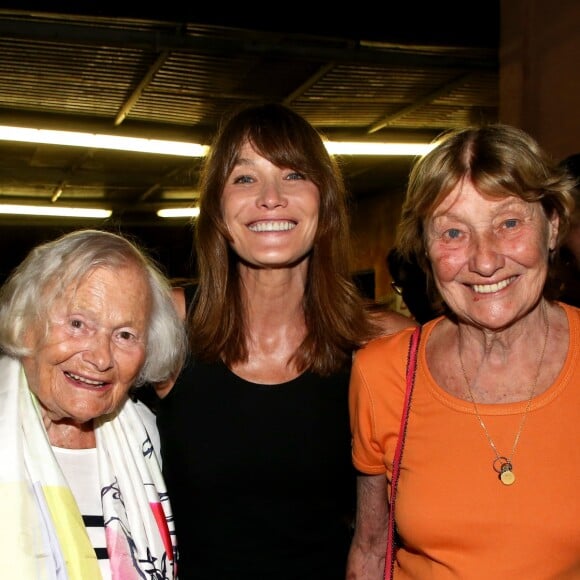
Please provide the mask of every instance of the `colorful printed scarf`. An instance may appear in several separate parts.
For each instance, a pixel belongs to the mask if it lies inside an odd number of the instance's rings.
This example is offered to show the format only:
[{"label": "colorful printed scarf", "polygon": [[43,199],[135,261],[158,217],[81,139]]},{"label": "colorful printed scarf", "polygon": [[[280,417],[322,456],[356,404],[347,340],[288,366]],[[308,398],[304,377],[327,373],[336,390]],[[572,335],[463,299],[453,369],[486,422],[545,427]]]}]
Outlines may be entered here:
[{"label": "colorful printed scarf", "polygon": [[[54,455],[42,421],[37,401],[29,389],[20,361],[6,357],[0,357],[0,522],[0,561],[18,577],[37,580],[91,580],[101,578],[98,563],[76,503]],[[137,579],[172,580],[176,578],[176,546],[171,509],[159,464],[148,435],[133,402],[128,401],[119,412],[95,421],[100,486],[108,554],[114,580],[130,580]]]}]

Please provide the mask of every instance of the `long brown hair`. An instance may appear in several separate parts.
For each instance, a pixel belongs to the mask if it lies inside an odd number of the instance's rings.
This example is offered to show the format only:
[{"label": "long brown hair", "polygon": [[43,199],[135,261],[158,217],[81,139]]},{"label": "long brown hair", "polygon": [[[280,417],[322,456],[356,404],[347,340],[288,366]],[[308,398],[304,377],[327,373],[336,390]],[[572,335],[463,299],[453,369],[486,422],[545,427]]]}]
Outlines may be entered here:
[{"label": "long brown hair", "polygon": [[318,228],[310,258],[303,304],[307,333],[293,357],[299,371],[309,369],[321,375],[327,375],[342,369],[350,359],[352,350],[373,335],[374,329],[364,310],[364,301],[351,278],[350,269],[351,252],[347,193],[337,161],[328,154],[321,136],[303,117],[281,104],[261,104],[242,108],[223,121],[203,166],[200,187],[200,213],[195,230],[198,273],[198,285],[195,304],[190,317],[190,337],[194,357],[208,361],[222,360],[228,365],[247,360],[246,323],[237,265],[238,257],[230,246],[230,238],[222,215],[221,200],[226,181],[235,165],[242,145],[249,141],[258,153],[277,166],[291,168],[302,173],[319,188],[320,200]]}]

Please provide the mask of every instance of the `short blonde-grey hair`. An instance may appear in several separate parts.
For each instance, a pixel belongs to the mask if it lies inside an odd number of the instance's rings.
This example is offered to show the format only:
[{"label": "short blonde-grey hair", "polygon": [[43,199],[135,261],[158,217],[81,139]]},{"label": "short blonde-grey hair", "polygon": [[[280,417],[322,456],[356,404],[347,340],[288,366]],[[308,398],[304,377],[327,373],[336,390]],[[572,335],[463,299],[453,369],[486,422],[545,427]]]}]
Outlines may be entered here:
[{"label": "short blonde-grey hair", "polygon": [[477,190],[493,197],[516,196],[529,203],[540,202],[548,219],[555,212],[559,218],[558,247],[568,231],[574,204],[572,193],[575,184],[573,179],[561,168],[551,158],[530,135],[518,128],[505,124],[497,123],[479,127],[468,127],[448,132],[436,139],[434,148],[415,163],[411,171],[396,238],[396,247],[406,259],[416,259],[426,273],[430,286],[432,275],[430,265],[426,256],[425,224],[441,201],[450,193],[461,179],[467,175]]},{"label": "short blonde-grey hair", "polygon": [[0,290],[0,347],[5,354],[17,358],[31,354],[24,345],[24,337],[27,330],[33,326],[44,325],[44,332],[48,331],[47,315],[56,299],[73,284],[77,285],[94,270],[102,267],[114,270],[130,265],[135,265],[141,270],[150,290],[152,306],[148,329],[145,361],[134,386],[167,380],[180,370],[185,359],[187,348],[185,329],[174,305],[170,284],[158,265],[137,244],[118,234],[98,230],[86,229],[72,232],[33,248],[23,261],[16,267]]}]

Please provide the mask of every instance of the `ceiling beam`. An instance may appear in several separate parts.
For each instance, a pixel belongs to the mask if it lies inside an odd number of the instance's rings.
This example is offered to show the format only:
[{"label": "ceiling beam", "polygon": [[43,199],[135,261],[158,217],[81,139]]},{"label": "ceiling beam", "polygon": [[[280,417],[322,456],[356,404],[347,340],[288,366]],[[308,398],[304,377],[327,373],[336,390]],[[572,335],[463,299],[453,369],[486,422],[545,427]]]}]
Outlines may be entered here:
[{"label": "ceiling beam", "polygon": [[176,24],[173,30],[167,23],[158,23],[147,30],[137,27],[132,20],[124,26],[110,27],[106,22],[100,25],[98,19],[83,24],[48,21],[25,21],[3,17],[0,13],[0,37],[35,41],[142,49],[157,52],[176,50],[210,55],[232,56],[242,54],[305,59],[354,63],[382,64],[388,66],[439,68],[469,68],[473,70],[496,70],[498,66],[497,49],[455,47],[440,47],[427,51],[425,47],[418,47],[371,42],[357,42],[347,39],[340,41],[333,38],[317,37],[311,41],[309,36],[266,33],[258,31],[250,33],[217,27],[222,33],[221,37],[215,33],[216,27],[205,26],[196,27],[195,35],[184,32],[182,24]]}]

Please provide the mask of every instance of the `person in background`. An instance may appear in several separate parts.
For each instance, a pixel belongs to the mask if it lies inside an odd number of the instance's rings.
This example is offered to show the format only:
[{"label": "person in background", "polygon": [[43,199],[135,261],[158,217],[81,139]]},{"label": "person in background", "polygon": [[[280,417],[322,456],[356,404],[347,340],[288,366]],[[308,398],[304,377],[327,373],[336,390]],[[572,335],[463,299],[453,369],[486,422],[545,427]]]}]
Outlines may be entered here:
[{"label": "person in background", "polygon": [[422,324],[434,318],[443,309],[439,303],[439,299],[428,285],[428,279],[425,273],[417,263],[408,258],[404,258],[394,246],[387,254],[387,267],[392,279],[392,287],[395,293],[399,295],[410,314],[418,323]]},{"label": "person in background", "polygon": [[560,164],[574,179],[576,183],[573,193],[575,204],[575,208],[571,218],[570,229],[557,256],[557,269],[554,277],[557,289],[557,295],[561,301],[576,306],[580,306],[580,153],[576,153],[565,158]]},{"label": "person in background", "polygon": [[355,473],[350,457],[351,441],[348,413],[348,384],[352,352],[372,336],[414,324],[406,317],[390,312],[379,320],[365,311],[365,303],[351,279],[347,193],[335,160],[328,153],[318,132],[293,110],[275,103],[245,107],[223,121],[205,163],[200,191],[200,214],[195,228],[198,271],[195,297],[187,297],[191,360],[176,381],[157,386],[161,399],[157,416],[161,439],[164,472],[174,509],[176,529],[180,544],[180,580],[270,579],[283,580],[343,580],[351,537],[355,498]]},{"label": "person in background", "polygon": [[131,579],[139,578],[176,579],[176,550],[171,511],[158,459],[159,445],[154,415],[143,405],[129,399],[130,390],[145,382],[166,380],[180,370],[186,351],[186,333],[173,304],[171,288],[159,269],[135,244],[116,234],[91,229],[71,233],[33,249],[0,289],[0,415],[0,512],[2,516],[0,552],[6,575],[22,578]]},{"label": "person in background", "polygon": [[[396,497],[395,522],[400,542],[392,570],[395,578],[488,580],[505,576],[530,580],[580,578],[580,504],[578,500],[580,421],[580,309],[546,298],[545,289],[552,256],[566,235],[573,205],[571,192],[574,183],[525,132],[503,124],[457,130],[441,137],[433,150],[417,161],[411,172],[396,243],[403,255],[415,258],[431,275],[449,313],[423,324]],[[391,337],[374,339],[356,353],[353,364],[350,397],[354,465],[360,470],[356,527],[349,559],[348,579],[384,579],[387,522],[394,452],[402,416],[406,366],[411,328]]]}]

